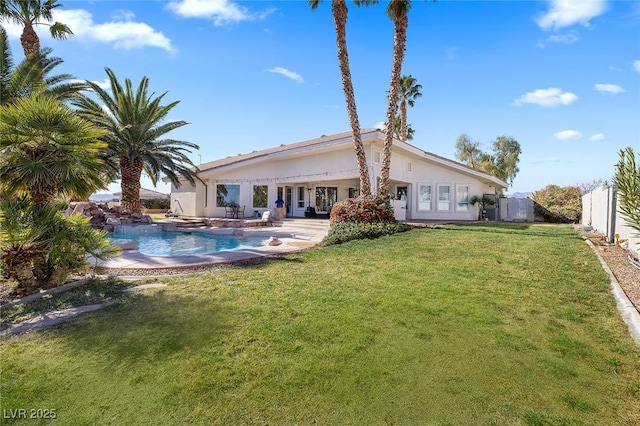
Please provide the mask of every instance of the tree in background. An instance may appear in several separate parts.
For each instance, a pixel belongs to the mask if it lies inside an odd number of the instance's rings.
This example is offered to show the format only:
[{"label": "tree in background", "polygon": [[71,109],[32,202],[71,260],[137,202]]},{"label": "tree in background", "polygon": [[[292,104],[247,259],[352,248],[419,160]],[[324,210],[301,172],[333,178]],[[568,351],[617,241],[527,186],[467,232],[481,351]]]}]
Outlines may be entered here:
[{"label": "tree in background", "polygon": [[456,150],[455,157],[462,162],[473,168],[480,163],[481,157],[483,153],[481,147],[480,142],[473,140],[466,134],[461,134],[456,141],[455,148]]},{"label": "tree in background", "polygon": [[631,146],[619,151],[619,160],[615,167],[614,183],[617,189],[618,199],[620,210],[626,215],[625,220],[629,226],[640,232],[640,162],[636,162],[635,154]]},{"label": "tree in background", "polygon": [[[360,194],[363,196],[371,196],[371,185],[366,158],[365,152],[361,137],[361,133],[350,69],[346,37],[346,25],[348,13],[348,9],[345,0],[332,0],[332,12],[334,20],[338,53],[339,68],[340,68],[348,115],[352,131],[353,145],[359,172],[360,182]],[[318,7],[320,0],[307,0],[314,11]],[[356,0],[353,2],[358,6],[374,3],[374,1]]]},{"label": "tree in background", "polygon": [[423,95],[420,91],[422,87],[412,75],[403,75],[400,80],[400,85],[398,97],[398,102],[400,111],[394,122],[394,134],[400,141],[405,142],[413,138],[414,130],[411,129],[407,121],[407,106],[412,107],[415,105],[415,100]]},{"label": "tree in background", "polygon": [[515,177],[519,171],[518,165],[521,148],[517,140],[509,136],[498,136],[492,143],[492,153],[490,154],[482,151],[480,143],[471,139],[467,134],[461,134],[456,141],[456,158],[469,166],[493,175],[511,185]]},{"label": "tree in background", "polygon": [[110,82],[110,91],[105,90],[93,82],[86,82],[102,103],[96,102],[85,96],[73,102],[79,108],[78,114],[106,132],[102,139],[107,143],[110,156],[118,159],[120,171],[123,210],[140,213],[142,206],[140,200],[141,176],[143,171],[148,175],[154,186],[163,174],[176,186],[181,186],[179,175],[191,184],[195,184],[197,169],[187,155],[193,149],[199,149],[198,145],[190,142],[171,139],[158,139],[166,134],[187,124],[185,121],[165,121],[169,113],[180,101],[175,101],[165,105],[160,105],[167,92],[157,97],[148,94],[149,79],[145,76],[134,91],[131,80],[126,78],[124,88],[120,83],[111,69],[105,68]]},{"label": "tree in background", "polygon": [[582,213],[582,201],[580,189],[576,186],[561,187],[557,185],[550,184],[544,188],[533,193],[532,198],[536,204],[535,209],[536,215],[543,217],[546,221],[556,223],[579,223]]},{"label": "tree in background", "polygon": [[69,27],[63,23],[57,22],[49,23],[53,20],[52,11],[62,5],[55,0],[0,0],[0,18],[13,22],[23,27],[23,31],[20,39],[26,58],[32,54],[40,51],[40,43],[39,38],[34,28],[35,25],[44,25],[49,27],[52,38],[57,39],[64,39],[73,33]]},{"label": "tree in background", "polygon": [[582,183],[581,183],[577,185],[580,189],[581,194],[583,195],[589,193],[598,188],[604,185],[608,186],[607,182],[601,179],[597,179],[590,182]]}]

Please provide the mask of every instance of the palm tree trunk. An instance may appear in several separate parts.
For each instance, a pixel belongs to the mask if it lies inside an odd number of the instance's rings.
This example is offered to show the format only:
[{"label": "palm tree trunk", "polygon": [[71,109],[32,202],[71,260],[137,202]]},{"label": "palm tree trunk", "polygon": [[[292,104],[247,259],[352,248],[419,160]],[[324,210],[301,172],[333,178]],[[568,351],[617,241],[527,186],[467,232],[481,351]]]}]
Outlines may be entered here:
[{"label": "palm tree trunk", "polygon": [[353,145],[359,172],[360,180],[360,195],[365,196],[371,195],[371,187],[366,157],[361,137],[361,131],[359,123],[355,98],[351,77],[346,39],[346,24],[348,11],[345,0],[332,0],[332,11],[334,19],[336,31],[336,39],[338,51],[338,57],[348,114],[353,135]]},{"label": "palm tree trunk", "polygon": [[39,52],[40,48],[40,44],[39,39],[30,21],[26,20],[24,22],[24,28],[20,40],[26,57],[28,57],[35,52]]},{"label": "palm tree trunk", "polygon": [[121,208],[124,211],[128,211],[132,213],[141,213],[140,192],[140,180],[143,167],[143,158],[137,157],[131,162],[128,157],[120,156],[121,182],[121,193],[122,191]]},{"label": "palm tree trunk", "polygon": [[[393,15],[394,29],[394,38],[393,61],[386,119],[385,140],[383,148],[380,180],[380,184],[378,190],[378,195],[387,197],[390,189],[390,166],[393,137],[394,120],[395,120],[402,65],[404,59],[404,55],[406,43],[406,33],[408,25],[408,14],[406,12]],[[392,0],[392,3],[397,2],[406,1],[407,0]]]},{"label": "palm tree trunk", "polygon": [[7,250],[3,252],[3,262],[4,272],[10,277],[14,279],[18,282],[18,294],[27,294],[30,289],[34,288],[37,282],[33,270],[31,254],[23,250],[15,249],[13,250]]},{"label": "palm tree trunk", "polygon": [[400,109],[401,121],[400,126],[401,124],[400,133],[400,138],[402,142],[406,142],[407,138],[408,138],[407,131],[407,106],[406,101],[402,101],[400,104]]}]

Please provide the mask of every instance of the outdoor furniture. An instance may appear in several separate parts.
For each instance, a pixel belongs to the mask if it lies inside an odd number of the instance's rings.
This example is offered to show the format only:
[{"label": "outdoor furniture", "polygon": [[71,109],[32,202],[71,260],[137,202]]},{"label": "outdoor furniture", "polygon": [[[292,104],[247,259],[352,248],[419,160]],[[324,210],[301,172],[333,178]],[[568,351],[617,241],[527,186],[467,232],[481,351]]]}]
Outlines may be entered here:
[{"label": "outdoor furniture", "polygon": [[239,206],[231,205],[229,206],[225,206],[225,217],[228,218],[244,218],[245,206],[243,206],[241,210]]}]

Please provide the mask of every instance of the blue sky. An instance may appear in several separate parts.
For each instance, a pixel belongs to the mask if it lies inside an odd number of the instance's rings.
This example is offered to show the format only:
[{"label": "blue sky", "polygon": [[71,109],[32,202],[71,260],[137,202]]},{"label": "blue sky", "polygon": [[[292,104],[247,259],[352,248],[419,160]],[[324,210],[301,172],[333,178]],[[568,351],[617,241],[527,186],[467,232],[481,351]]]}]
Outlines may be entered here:
[{"label": "blue sky", "polygon": [[[427,151],[453,159],[455,140],[462,132],[483,143],[486,151],[497,135],[509,135],[521,142],[520,171],[508,193],[536,191],[549,184],[572,185],[599,179],[611,180],[619,150],[629,145],[640,153],[640,2],[592,0],[514,1],[413,1],[409,17],[408,41],[403,73],[413,75],[422,86],[423,96],[409,112],[409,120],[416,133],[411,143]],[[76,34],[65,41],[51,40],[45,27],[38,30],[43,46],[50,46],[65,62],[57,71],[68,72],[83,80],[106,82],[105,66],[113,70],[121,81],[130,77],[136,86],[143,76],[149,77],[151,90],[159,94],[167,91],[166,101],[181,100],[170,119],[183,119],[191,123],[169,136],[199,144],[201,149],[190,157],[197,163],[350,130],[337,62],[330,1],[325,1],[313,12],[305,1],[176,0],[172,1],[63,1],[54,18],[67,24]],[[384,3],[359,9],[350,3],[347,33],[352,73],[362,128],[373,128],[384,120],[392,51],[392,23],[386,15]],[[20,29],[5,22],[16,60],[23,56],[19,41]],[[168,193],[166,184],[156,189]],[[120,190],[116,183],[109,190]],[[142,185],[151,188],[148,179]]]}]

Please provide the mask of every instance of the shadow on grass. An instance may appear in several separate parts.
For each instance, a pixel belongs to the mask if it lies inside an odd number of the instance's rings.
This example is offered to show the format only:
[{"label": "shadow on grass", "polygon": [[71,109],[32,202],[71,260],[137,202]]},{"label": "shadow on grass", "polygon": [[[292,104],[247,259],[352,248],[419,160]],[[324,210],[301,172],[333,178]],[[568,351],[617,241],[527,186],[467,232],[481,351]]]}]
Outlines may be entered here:
[{"label": "shadow on grass", "polygon": [[34,318],[42,313],[81,306],[101,303],[107,305],[125,303],[134,295],[124,290],[133,285],[118,278],[111,278],[103,279],[93,278],[84,284],[64,291],[60,293],[52,293],[27,303],[2,308],[2,313],[0,323],[0,329],[3,330],[12,325]]},{"label": "shadow on grass", "polygon": [[196,296],[169,294],[164,290],[157,290],[150,294],[135,294],[129,303],[112,306],[87,316],[81,321],[63,324],[53,329],[72,351],[78,351],[77,356],[91,356],[97,352],[110,363],[125,364],[128,368],[161,361],[187,351],[199,351],[217,348],[234,327],[228,319],[233,316],[233,308],[229,306],[223,307],[213,300]]}]

